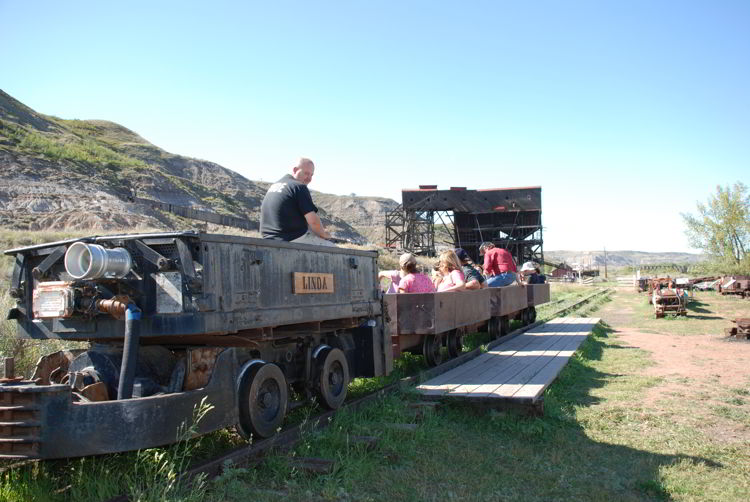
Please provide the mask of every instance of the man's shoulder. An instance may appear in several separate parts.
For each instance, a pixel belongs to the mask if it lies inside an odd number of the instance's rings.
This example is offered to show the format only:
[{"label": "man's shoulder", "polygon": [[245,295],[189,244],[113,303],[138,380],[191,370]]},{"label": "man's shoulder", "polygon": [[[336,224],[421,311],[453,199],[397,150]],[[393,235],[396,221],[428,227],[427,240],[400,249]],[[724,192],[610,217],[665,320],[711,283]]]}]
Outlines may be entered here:
[{"label": "man's shoulder", "polygon": [[287,174],[269,187],[266,194],[281,193],[286,193],[293,194],[302,190],[307,191],[307,186],[293,178],[291,175]]}]

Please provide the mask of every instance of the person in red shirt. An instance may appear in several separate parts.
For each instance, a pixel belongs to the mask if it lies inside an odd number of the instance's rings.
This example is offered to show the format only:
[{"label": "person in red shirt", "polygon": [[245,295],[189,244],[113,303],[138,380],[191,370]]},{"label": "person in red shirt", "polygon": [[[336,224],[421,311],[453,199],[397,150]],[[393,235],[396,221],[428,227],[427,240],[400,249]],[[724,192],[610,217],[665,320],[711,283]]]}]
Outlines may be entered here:
[{"label": "person in red shirt", "polygon": [[500,248],[496,248],[492,242],[484,242],[479,247],[480,256],[484,256],[484,272],[488,277],[487,284],[491,287],[496,287],[507,286],[517,281],[517,267],[511,255],[507,250]]}]

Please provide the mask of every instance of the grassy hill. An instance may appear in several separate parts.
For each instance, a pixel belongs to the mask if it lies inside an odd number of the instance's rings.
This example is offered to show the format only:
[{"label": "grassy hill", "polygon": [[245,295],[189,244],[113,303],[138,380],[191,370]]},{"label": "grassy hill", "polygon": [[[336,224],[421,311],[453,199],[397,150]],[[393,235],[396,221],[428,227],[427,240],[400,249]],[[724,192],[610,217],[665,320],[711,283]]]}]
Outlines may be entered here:
[{"label": "grassy hill", "polygon": [[[97,120],[67,120],[38,113],[0,90],[0,165],[3,175],[0,185],[0,226],[22,229],[102,229],[140,227],[165,228],[184,227],[185,222],[151,208],[130,203],[132,196],[247,219],[258,223],[260,205],[268,184],[249,180],[237,173],[212,162],[171,154],[152,144],[131,130],[112,122]],[[397,204],[387,199],[360,197],[346,197],[346,204],[338,201],[338,196],[314,194],[323,221],[336,235],[358,241],[377,240],[382,232],[384,210]]]}]

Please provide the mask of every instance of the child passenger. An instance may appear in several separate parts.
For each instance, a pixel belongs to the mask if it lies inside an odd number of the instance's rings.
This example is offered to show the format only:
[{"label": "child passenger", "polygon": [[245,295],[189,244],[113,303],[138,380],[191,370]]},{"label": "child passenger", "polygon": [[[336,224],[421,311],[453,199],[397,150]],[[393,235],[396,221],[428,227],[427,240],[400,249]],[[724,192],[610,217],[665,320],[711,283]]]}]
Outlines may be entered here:
[{"label": "child passenger", "polygon": [[399,260],[400,270],[396,271],[384,271],[379,273],[379,278],[390,278],[392,282],[387,293],[426,293],[435,292],[435,288],[427,275],[418,272],[416,259],[414,255],[410,253],[404,253]]},{"label": "child passenger", "polygon": [[464,275],[462,271],[461,264],[456,254],[453,250],[444,250],[439,255],[437,274],[434,280],[438,292],[457,291],[465,289]]}]

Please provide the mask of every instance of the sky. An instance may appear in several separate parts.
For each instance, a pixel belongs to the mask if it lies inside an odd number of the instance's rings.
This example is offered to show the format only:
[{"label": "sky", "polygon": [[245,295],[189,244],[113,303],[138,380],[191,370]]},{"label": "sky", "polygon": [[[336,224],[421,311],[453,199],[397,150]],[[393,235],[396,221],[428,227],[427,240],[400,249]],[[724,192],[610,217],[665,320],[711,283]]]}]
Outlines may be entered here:
[{"label": "sky", "polygon": [[310,188],[321,192],[401,198],[401,189],[426,184],[483,188],[542,186],[545,250],[621,250],[698,252],[688,246],[680,213],[696,213],[696,201],[705,202],[718,186],[750,181],[750,1],[734,1],[435,1],[131,1],[125,2],[0,0],[0,88],[36,111],[68,119],[99,119],[117,122],[169,152],[216,162],[253,180],[276,181],[303,155],[314,160],[317,169]]}]

